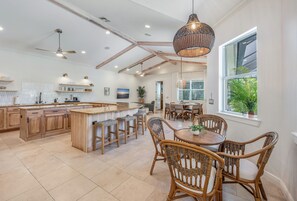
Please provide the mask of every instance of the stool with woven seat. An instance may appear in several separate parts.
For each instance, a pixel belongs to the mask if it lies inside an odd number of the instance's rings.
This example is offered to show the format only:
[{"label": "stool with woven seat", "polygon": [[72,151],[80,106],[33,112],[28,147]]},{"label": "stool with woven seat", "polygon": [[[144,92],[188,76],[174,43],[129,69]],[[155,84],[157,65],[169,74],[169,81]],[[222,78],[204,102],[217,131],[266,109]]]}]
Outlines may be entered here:
[{"label": "stool with woven seat", "polygon": [[[93,150],[96,150],[97,144],[99,142],[101,142],[101,146],[102,154],[104,154],[104,148],[105,146],[113,143],[117,143],[118,148],[119,146],[119,131],[118,122],[115,120],[104,120],[106,121],[94,122],[93,127]],[[101,131],[101,137],[99,136],[97,136],[97,128],[100,127]],[[107,128],[107,137],[105,137],[105,128]],[[114,127],[114,131],[111,131],[111,128]],[[112,135],[113,133],[114,137],[113,139]]]},{"label": "stool with woven seat", "polygon": [[147,118],[146,109],[139,109],[138,112],[133,115],[134,116],[136,116],[137,120],[137,126],[139,129],[140,125],[142,129],[142,135],[144,135],[144,130],[147,130]]},{"label": "stool with woven seat", "polygon": [[[137,117],[135,116],[130,116],[128,115],[124,117],[117,118],[118,124],[119,125],[123,122],[124,122],[124,126],[123,129],[119,129],[119,134],[124,134],[124,140],[126,145],[127,141],[127,138],[133,135],[135,135],[137,140],[138,136]],[[130,122],[133,122],[133,125],[130,125]],[[131,133],[131,129],[132,127],[133,131]]]}]

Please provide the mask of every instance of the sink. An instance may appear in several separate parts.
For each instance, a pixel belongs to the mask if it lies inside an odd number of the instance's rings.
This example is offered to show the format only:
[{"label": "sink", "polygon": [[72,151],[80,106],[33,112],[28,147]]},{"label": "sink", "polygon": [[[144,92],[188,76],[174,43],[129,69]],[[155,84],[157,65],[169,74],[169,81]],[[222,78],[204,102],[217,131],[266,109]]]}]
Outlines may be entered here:
[{"label": "sink", "polygon": [[297,132],[292,132],[292,136],[295,143],[296,145],[297,143]]}]

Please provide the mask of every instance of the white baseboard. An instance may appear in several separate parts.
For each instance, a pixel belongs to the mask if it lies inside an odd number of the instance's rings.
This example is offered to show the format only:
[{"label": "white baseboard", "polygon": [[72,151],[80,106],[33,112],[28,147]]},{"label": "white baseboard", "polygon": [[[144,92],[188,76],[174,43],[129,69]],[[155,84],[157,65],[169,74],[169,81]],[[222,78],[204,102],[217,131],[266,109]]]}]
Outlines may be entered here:
[{"label": "white baseboard", "polygon": [[292,196],[288,190],[285,184],[281,179],[270,173],[266,171],[265,170],[264,176],[269,180],[274,183],[279,183],[280,187],[281,190],[285,197],[287,201],[294,201],[294,200]]}]

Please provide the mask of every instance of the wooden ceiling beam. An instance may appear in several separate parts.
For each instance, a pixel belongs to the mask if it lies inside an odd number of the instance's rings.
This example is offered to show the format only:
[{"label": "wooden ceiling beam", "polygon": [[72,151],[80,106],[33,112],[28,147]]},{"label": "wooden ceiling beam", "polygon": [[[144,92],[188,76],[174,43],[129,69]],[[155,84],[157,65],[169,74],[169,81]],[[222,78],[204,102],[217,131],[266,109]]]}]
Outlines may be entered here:
[{"label": "wooden ceiling beam", "polygon": [[145,69],[145,70],[142,71],[142,73],[145,73],[154,69],[164,64],[169,63],[167,61],[163,61],[163,62],[156,64],[150,67]]},{"label": "wooden ceiling beam", "polygon": [[[136,45],[146,51],[151,53],[160,58],[175,65],[176,65],[176,62],[172,61],[168,58],[166,56],[160,55],[155,51],[146,47],[143,46],[145,43],[148,46],[152,46],[153,43],[159,43],[159,45],[163,43],[164,44],[160,46],[164,46],[164,45],[168,46],[168,42],[146,42],[140,41],[139,45],[137,41],[130,37],[114,29],[114,28],[103,22],[98,22],[98,19],[94,17],[89,15],[85,12],[73,7],[68,3],[67,2],[61,3],[56,0],[49,0],[49,1],[66,10],[78,16],[103,29],[108,30],[113,34],[129,42],[133,45]],[[171,44],[170,46],[172,46],[172,41]],[[140,44],[144,44],[142,45],[140,45]],[[97,65],[98,66],[101,64]]]},{"label": "wooden ceiling beam", "polygon": [[128,69],[130,69],[148,60],[156,56],[157,55],[152,54],[148,56],[130,65],[118,71],[118,73],[120,73],[126,71]]},{"label": "wooden ceiling beam", "polygon": [[159,42],[145,41],[139,41],[136,43],[140,46],[172,46],[172,42]]},{"label": "wooden ceiling beam", "polygon": [[[187,61],[183,60],[182,63],[194,64],[201,65],[205,65],[206,67],[207,63],[205,62],[201,62]],[[170,60],[178,63],[182,62],[179,60]]]},{"label": "wooden ceiling beam", "polygon": [[96,69],[98,69],[102,67],[108,63],[109,63],[125,53],[129,51],[135,47],[136,47],[136,44],[131,44],[131,45],[127,47],[121,51],[114,55],[108,59],[101,63],[96,66]]}]

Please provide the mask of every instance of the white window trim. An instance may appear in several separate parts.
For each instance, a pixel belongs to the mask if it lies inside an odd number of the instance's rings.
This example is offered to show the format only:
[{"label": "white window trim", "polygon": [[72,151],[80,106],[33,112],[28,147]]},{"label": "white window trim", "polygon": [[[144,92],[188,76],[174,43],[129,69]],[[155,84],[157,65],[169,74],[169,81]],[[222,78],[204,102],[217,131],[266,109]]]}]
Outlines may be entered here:
[{"label": "white window trim", "polygon": [[[223,115],[226,119],[237,122],[245,124],[254,126],[259,127],[261,123],[261,121],[259,117],[259,112],[258,113],[254,118],[251,118],[246,115],[242,115],[238,113],[230,112],[224,110],[225,108],[225,96],[224,92],[227,90],[223,88],[226,86],[224,83],[226,80],[226,78],[229,79],[233,77],[239,77],[244,76],[244,77],[248,74],[244,74],[235,76],[224,76],[224,65],[223,67],[224,61],[224,47],[229,44],[242,40],[243,37],[248,37],[256,33],[257,33],[257,27],[254,27],[254,28],[248,31],[229,41],[219,46],[219,76],[219,97],[218,110],[219,108],[218,114]],[[251,72],[253,73],[247,73],[251,76],[256,76],[258,77],[257,73]],[[259,107],[258,110],[259,111]]]},{"label": "white window trim", "polygon": [[[184,90],[189,90],[190,92],[190,98],[192,98],[192,96],[191,91],[194,90],[203,91],[203,99],[201,100],[184,100],[183,98],[183,101],[199,102],[206,100],[205,99],[205,82],[204,80],[188,79],[184,81],[190,81],[190,82],[194,81],[199,82],[203,82],[203,89],[181,89]],[[180,90],[177,84],[177,90],[176,88],[177,94],[177,100],[180,101],[181,101],[179,95],[179,90]]]}]

